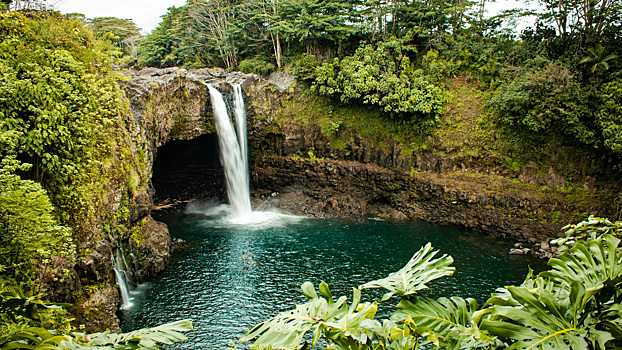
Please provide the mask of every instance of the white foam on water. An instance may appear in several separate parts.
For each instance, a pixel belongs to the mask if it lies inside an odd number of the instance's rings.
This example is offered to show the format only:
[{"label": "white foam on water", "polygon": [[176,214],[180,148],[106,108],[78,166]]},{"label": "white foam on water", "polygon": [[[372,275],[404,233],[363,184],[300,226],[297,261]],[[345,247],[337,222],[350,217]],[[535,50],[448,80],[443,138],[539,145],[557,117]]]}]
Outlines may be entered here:
[{"label": "white foam on water", "polygon": [[244,215],[236,215],[231,206],[226,204],[216,204],[213,202],[200,202],[194,201],[189,203],[184,212],[185,214],[203,215],[210,221],[206,221],[205,226],[212,227],[227,227],[234,226],[238,227],[245,226],[252,229],[262,229],[270,227],[276,227],[300,221],[308,217],[285,214],[275,210],[259,211],[252,211]]}]

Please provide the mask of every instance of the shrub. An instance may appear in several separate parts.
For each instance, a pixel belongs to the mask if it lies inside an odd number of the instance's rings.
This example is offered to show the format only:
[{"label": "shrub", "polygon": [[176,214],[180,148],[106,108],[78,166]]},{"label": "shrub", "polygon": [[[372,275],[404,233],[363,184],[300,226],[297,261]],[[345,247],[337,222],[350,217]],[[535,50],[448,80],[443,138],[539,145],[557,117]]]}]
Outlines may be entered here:
[{"label": "shrub", "polygon": [[590,106],[590,101],[595,101],[594,90],[583,88],[576,82],[568,69],[560,63],[550,62],[543,68],[530,70],[513,80],[501,86],[490,101],[501,123],[514,129],[528,133],[555,134],[571,140],[576,140],[585,145],[591,145],[596,142],[597,136],[592,126],[594,106]]},{"label": "shrub", "polygon": [[325,95],[334,95],[339,96],[342,102],[357,101],[367,104],[377,105],[390,114],[406,120],[417,120],[434,119],[442,113],[444,102],[442,90],[430,82],[424,75],[422,69],[417,69],[407,54],[408,49],[401,46],[397,40],[373,45],[365,45],[358,48],[354,55],[326,62],[316,68],[315,73],[314,89]]},{"label": "shrub", "polygon": [[265,58],[258,56],[252,58],[243,60],[239,63],[238,68],[241,71],[245,73],[254,73],[262,75],[266,75],[271,73],[275,69],[275,65],[269,62]]}]

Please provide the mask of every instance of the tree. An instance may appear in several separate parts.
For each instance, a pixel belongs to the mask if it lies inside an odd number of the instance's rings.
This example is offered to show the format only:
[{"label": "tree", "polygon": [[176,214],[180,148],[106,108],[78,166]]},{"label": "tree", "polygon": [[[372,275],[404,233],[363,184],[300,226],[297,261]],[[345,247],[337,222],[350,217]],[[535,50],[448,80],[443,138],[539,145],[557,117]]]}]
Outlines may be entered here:
[{"label": "tree", "polygon": [[1,1],[0,2],[0,11],[8,11],[13,0],[3,0]]},{"label": "tree", "polygon": [[238,60],[238,52],[237,43],[232,40],[232,21],[236,15],[234,6],[237,2],[234,0],[190,0],[188,3],[188,13],[194,22],[192,27],[194,32],[199,38],[204,39],[201,44],[214,48],[227,69],[237,66]]},{"label": "tree", "polygon": [[90,22],[96,35],[103,37],[106,35],[112,35],[109,39],[122,49],[124,54],[134,57],[137,51],[136,41],[140,39],[140,32],[135,23],[130,19],[121,19],[114,17],[97,17],[90,20]]},{"label": "tree", "polygon": [[614,60],[617,58],[617,54],[611,53],[607,54],[607,51],[599,42],[592,47],[587,49],[589,56],[584,57],[579,63],[582,64],[591,64],[591,72],[595,75],[599,75],[609,70],[609,62]]},{"label": "tree", "polygon": [[257,40],[265,40],[269,39],[274,55],[278,69],[282,67],[282,53],[281,38],[284,33],[288,34],[291,29],[288,23],[281,20],[281,6],[282,0],[259,0],[257,1],[245,1],[238,7],[242,13],[246,15],[245,24],[252,26],[253,32],[257,34]]},{"label": "tree", "polygon": [[580,32],[584,33],[588,38],[597,38],[612,27],[620,24],[622,13],[622,5],[619,1],[615,0],[591,1],[593,0],[540,0],[541,3],[547,11],[539,15],[544,22],[554,23],[557,29],[559,35],[565,35]]},{"label": "tree", "polygon": [[130,19],[121,19],[114,17],[97,17],[90,20],[90,22],[96,35],[102,36],[107,33],[112,33],[116,37],[115,41],[120,42],[130,37],[139,36],[140,32],[135,23]]},{"label": "tree", "polygon": [[61,0],[3,0],[4,3],[8,5],[9,9],[15,10],[15,11],[24,9],[43,10],[53,10],[54,8]]},{"label": "tree", "polygon": [[339,53],[347,43],[348,39],[359,30],[349,23],[353,23],[357,15],[356,2],[342,0],[338,1],[320,0],[285,0],[282,4],[282,13],[283,19],[288,25],[288,30],[292,39],[303,43],[307,54],[315,55],[318,59],[325,59],[333,56],[335,47]]},{"label": "tree", "polygon": [[[140,65],[145,66],[166,67],[185,64],[189,59],[189,55],[185,55],[186,51],[200,58],[203,56],[198,47],[201,43],[190,42],[194,37],[184,35],[190,22],[190,18],[187,16],[188,6],[170,7],[160,23],[153,31],[142,40],[137,50]],[[183,41],[183,37],[188,37],[187,41]]]}]

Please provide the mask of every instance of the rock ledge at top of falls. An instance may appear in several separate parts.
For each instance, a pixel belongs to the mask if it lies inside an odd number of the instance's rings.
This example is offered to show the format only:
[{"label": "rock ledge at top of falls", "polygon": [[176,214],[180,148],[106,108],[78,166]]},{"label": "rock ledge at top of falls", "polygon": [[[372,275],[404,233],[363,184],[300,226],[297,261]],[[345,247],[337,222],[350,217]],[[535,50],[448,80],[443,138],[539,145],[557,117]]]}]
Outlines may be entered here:
[{"label": "rock ledge at top of falls", "polygon": [[[255,74],[247,74],[240,72],[227,72],[221,68],[207,68],[188,70],[176,67],[170,68],[144,68],[137,71],[133,70],[124,71],[123,73],[132,80],[126,84],[131,96],[139,96],[148,91],[154,88],[171,85],[177,79],[184,78],[202,85],[209,84],[216,84],[225,82],[231,84],[239,84],[243,83],[247,80],[259,80],[259,76]],[[282,84],[280,82],[284,80],[280,78],[278,86],[280,88]]]}]

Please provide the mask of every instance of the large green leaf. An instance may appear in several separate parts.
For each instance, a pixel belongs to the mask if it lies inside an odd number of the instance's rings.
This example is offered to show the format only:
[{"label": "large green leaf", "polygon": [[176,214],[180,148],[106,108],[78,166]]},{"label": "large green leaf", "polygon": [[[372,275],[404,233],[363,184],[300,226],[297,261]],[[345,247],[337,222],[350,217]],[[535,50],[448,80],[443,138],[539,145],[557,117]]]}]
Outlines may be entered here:
[{"label": "large green leaf", "polygon": [[[433,333],[436,339],[436,344],[450,349],[477,348],[494,344],[495,340],[485,333],[480,331],[477,325],[472,321],[474,312],[479,308],[476,300],[470,298],[465,300],[459,297],[432,299],[424,297],[419,297],[412,301],[402,299],[398,305],[399,310],[394,313],[392,320],[396,322],[404,322],[409,319],[421,330],[425,330]],[[431,336],[420,334],[429,338]]]},{"label": "large green leaf", "polygon": [[512,345],[509,349],[586,349],[589,343],[593,348],[605,349],[609,340],[622,338],[620,328],[622,317],[618,311],[621,307],[614,300],[619,294],[619,288],[622,278],[622,258],[618,247],[621,240],[609,234],[605,234],[584,243],[580,242],[559,257],[548,261],[553,270],[543,272],[534,278],[529,274],[525,282],[519,287],[513,286],[497,290],[486,304],[494,306],[473,316],[478,320],[483,319],[481,327],[498,336],[507,339]]},{"label": "large green leaf", "polygon": [[570,249],[569,254],[565,253],[558,258],[549,260],[549,264],[554,269],[541,273],[541,276],[570,283],[573,281],[580,281],[586,288],[585,300],[581,301],[583,305],[596,293],[603,291],[606,301],[618,290],[622,281],[622,253],[617,249],[621,240],[612,235],[606,234],[598,239],[589,241],[585,243],[578,243]]},{"label": "large green leaf", "polygon": [[146,328],[126,333],[120,334],[107,332],[91,334],[87,335],[78,333],[73,333],[74,341],[60,343],[63,347],[73,350],[98,350],[103,348],[118,349],[159,349],[158,344],[165,344],[169,345],[180,341],[187,340],[187,337],[180,332],[193,331],[192,321],[186,319],[150,328]]},{"label": "large green leaf", "polygon": [[559,299],[552,293],[545,289],[528,289],[524,287],[511,286],[506,288],[514,299],[521,307],[512,306],[496,305],[492,307],[489,318],[482,320],[480,327],[494,335],[507,339],[513,344],[507,349],[588,349],[589,327],[584,326],[581,322],[582,310],[582,302],[586,292],[585,286],[576,281],[571,284],[569,297],[565,299]]},{"label": "large green leaf", "polygon": [[135,349],[158,349],[158,344],[171,344],[188,338],[180,332],[193,330],[191,320],[182,320],[150,328],[146,328],[121,334],[107,332],[94,334],[76,333],[69,335],[59,335],[54,331],[33,327],[28,328],[19,333],[14,335],[11,341],[1,346],[0,350],[12,350],[16,349],[59,350],[67,349],[72,350],[102,350],[107,349],[112,350]]},{"label": "large green leaf", "polygon": [[[552,283],[550,279],[540,276],[533,276],[533,272],[531,269],[527,275],[524,282],[519,286],[531,291],[541,291],[545,290],[554,295],[558,299],[568,299],[570,292],[569,284]],[[513,299],[511,294],[508,289],[502,287],[497,289],[487,301],[485,305],[492,305],[513,306],[520,307],[521,305],[519,302]]]},{"label": "large green leaf", "polygon": [[407,296],[416,294],[420,290],[428,288],[426,283],[445,276],[451,276],[454,272],[456,268],[448,266],[454,261],[451,256],[444,255],[440,258],[432,260],[438,251],[432,251],[432,245],[428,243],[416,253],[404,267],[395,273],[391,273],[388,277],[374,281],[369,282],[359,287],[360,289],[373,288],[384,288],[390,291],[382,297],[383,301],[388,299],[395,294],[402,296]]},{"label": "large green leaf", "polygon": [[367,303],[360,304],[360,290],[354,288],[353,303],[348,307],[345,296],[340,297],[335,303],[327,285],[323,281],[319,288],[321,296],[317,294],[312,284],[308,282],[302,285],[302,290],[309,300],[306,304],[299,305],[293,310],[281,313],[273,318],[258,325],[251,329],[240,341],[244,342],[256,339],[252,347],[279,349],[293,349],[300,348],[305,336],[311,330],[313,334],[312,347],[316,345],[323,333],[333,341],[348,339],[356,343],[361,339],[365,338],[359,328],[365,320],[373,319],[377,308],[375,303]]}]

